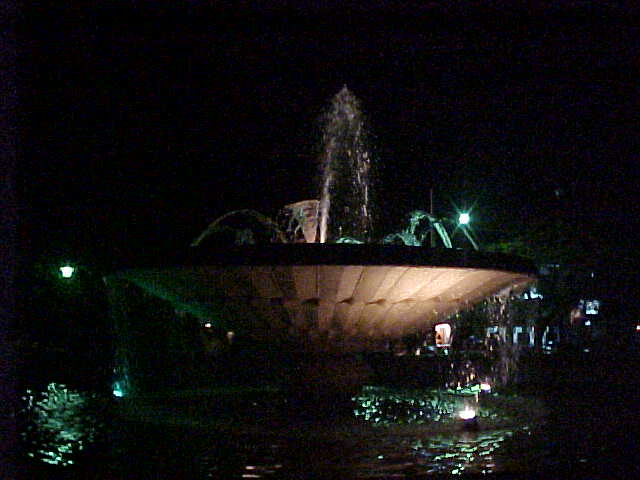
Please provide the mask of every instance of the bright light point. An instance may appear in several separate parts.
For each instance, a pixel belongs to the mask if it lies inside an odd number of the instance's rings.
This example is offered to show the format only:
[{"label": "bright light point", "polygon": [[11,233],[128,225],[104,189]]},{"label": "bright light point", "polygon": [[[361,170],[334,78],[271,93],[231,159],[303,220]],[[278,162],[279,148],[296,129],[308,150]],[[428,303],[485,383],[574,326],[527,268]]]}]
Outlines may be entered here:
[{"label": "bright light point", "polygon": [[204,327],[207,328],[211,328],[212,326],[213,325],[209,322],[208,322],[204,324]]},{"label": "bright light point", "polygon": [[467,407],[463,410],[463,411],[459,412],[459,417],[463,420],[470,420],[474,418],[475,418],[476,414],[475,410],[471,408]]},{"label": "bright light point", "polygon": [[486,383],[481,383],[480,385],[480,389],[485,392],[487,392],[491,390],[491,388],[490,384]]},{"label": "bright light point", "polygon": [[124,394],[121,390],[117,389],[114,389],[112,393],[113,393],[114,396],[120,398],[124,396]]},{"label": "bright light point", "polygon": [[592,321],[588,320],[584,322],[584,325],[587,326],[591,326],[591,322]]},{"label": "bright light point", "polygon": [[65,265],[65,266],[60,267],[61,276],[64,278],[71,278],[75,272],[75,268],[69,265]]},{"label": "bright light point", "polygon": [[640,332],[640,325],[636,325],[636,331]]},{"label": "bright light point", "polygon": [[470,221],[470,215],[467,213],[461,213],[459,216],[458,220],[459,224],[463,225],[467,225]]}]

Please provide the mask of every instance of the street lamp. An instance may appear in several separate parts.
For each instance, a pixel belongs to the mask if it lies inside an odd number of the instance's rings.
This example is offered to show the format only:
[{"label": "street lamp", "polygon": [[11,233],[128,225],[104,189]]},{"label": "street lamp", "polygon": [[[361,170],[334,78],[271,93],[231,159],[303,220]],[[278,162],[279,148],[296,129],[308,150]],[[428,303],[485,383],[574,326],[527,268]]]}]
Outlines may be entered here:
[{"label": "street lamp", "polygon": [[479,247],[476,241],[473,237],[471,230],[469,226],[471,218],[469,213],[465,212],[461,212],[463,213],[459,213],[458,220],[458,225],[464,234],[470,242],[475,250],[479,250]]},{"label": "street lamp", "polygon": [[75,268],[72,266],[67,264],[59,268],[62,278],[72,278],[75,272]]}]

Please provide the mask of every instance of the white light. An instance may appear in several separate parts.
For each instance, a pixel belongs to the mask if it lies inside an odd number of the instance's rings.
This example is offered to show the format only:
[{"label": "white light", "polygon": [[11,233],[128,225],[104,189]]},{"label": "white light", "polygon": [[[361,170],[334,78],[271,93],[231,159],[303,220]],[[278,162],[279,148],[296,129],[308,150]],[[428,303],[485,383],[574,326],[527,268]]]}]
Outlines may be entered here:
[{"label": "white light", "polygon": [[591,322],[592,321],[588,320],[584,322],[584,325],[587,326],[591,326]]},{"label": "white light", "polygon": [[540,299],[544,298],[543,295],[538,292],[535,288],[531,288],[529,292],[530,296],[530,299],[535,299],[540,298]]},{"label": "white light", "polygon": [[491,387],[489,383],[481,383],[480,385],[480,389],[485,392],[487,392],[491,390]]},{"label": "white light", "polygon": [[64,278],[70,278],[74,275],[75,268],[69,265],[65,265],[65,266],[60,267],[61,276]]},{"label": "white light", "polygon": [[204,327],[207,328],[211,328],[212,326],[213,325],[209,322],[208,322],[204,324]]},{"label": "white light", "polygon": [[463,411],[459,412],[459,417],[463,420],[470,420],[474,418],[475,418],[476,414],[475,410],[471,408],[467,407],[463,410]]},{"label": "white light", "polygon": [[636,325],[636,331],[640,331],[640,325]]},{"label": "white light", "polygon": [[467,213],[461,213],[459,216],[458,220],[459,224],[463,225],[467,225],[470,221],[470,215]]},{"label": "white light", "polygon": [[447,323],[441,323],[434,326],[436,337],[436,344],[441,346],[445,346],[449,345],[450,341],[451,331],[451,325]]}]

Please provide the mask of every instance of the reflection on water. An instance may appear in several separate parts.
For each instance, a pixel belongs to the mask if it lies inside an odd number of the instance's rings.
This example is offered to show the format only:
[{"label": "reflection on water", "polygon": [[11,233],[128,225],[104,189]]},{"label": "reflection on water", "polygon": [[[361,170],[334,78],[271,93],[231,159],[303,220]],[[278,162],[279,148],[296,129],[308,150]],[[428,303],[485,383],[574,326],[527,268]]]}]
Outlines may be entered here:
[{"label": "reflection on water", "polygon": [[[502,403],[490,402],[498,395],[454,395],[442,390],[402,390],[368,386],[354,400],[355,404],[354,415],[375,426],[390,427],[388,434],[380,446],[386,448],[377,457],[378,462],[367,459],[363,459],[369,470],[367,478],[386,475],[395,471],[394,475],[399,476],[397,470],[409,470],[413,473],[459,474],[466,473],[494,473],[498,468],[493,454],[505,440],[511,438],[515,431],[528,432],[529,426],[512,421],[511,428],[471,431],[464,429],[459,417],[461,412],[473,411],[489,427],[495,419],[506,420],[510,415]],[[391,433],[398,425],[423,425],[427,428],[404,431],[404,436],[395,436]]]},{"label": "reflection on water", "polygon": [[354,415],[374,424],[383,425],[422,423],[445,421],[453,418],[458,404],[458,400],[437,390],[422,390],[406,391],[367,386],[363,388],[361,394],[353,398],[355,404]]},{"label": "reflection on water", "polygon": [[[28,390],[23,398],[25,425],[22,435],[30,458],[62,468],[96,470],[109,468],[124,472],[135,468],[140,475],[154,472],[162,479],[164,468],[182,472],[189,478],[409,478],[431,474],[491,473],[501,471],[504,463],[498,452],[517,435],[528,434],[524,424],[495,428],[486,422],[503,413],[494,405],[483,405],[482,396],[469,397],[476,402],[481,421],[479,431],[466,431],[456,413],[470,400],[434,390],[403,391],[366,386],[354,400],[353,413],[342,417],[315,419],[292,418],[276,427],[245,428],[242,414],[255,427],[256,417],[245,411],[247,405],[243,403],[242,412],[230,412],[234,417],[233,427],[222,432],[214,427],[170,427],[115,417],[105,422],[105,400],[95,394],[79,392],[60,384],[52,383],[42,391]],[[98,439],[111,438],[111,444],[104,442],[96,449]]]},{"label": "reflection on water", "polygon": [[499,430],[476,433],[464,432],[459,437],[453,436],[440,436],[429,439],[424,445],[421,440],[417,440],[413,447],[418,458],[418,463],[429,467],[428,473],[445,473],[450,474],[475,473],[492,473],[497,470],[496,460],[492,454],[499,448],[504,441],[512,436],[514,432],[510,430]]},{"label": "reflection on water", "polygon": [[74,457],[95,441],[97,432],[104,431],[105,425],[98,418],[98,395],[80,392],[58,383],[50,383],[43,391],[26,390],[22,397],[23,405],[21,413],[25,421],[21,436],[26,445],[28,456],[50,464],[66,466],[74,463]]},{"label": "reflection on water", "polygon": [[202,478],[303,478],[307,477],[320,478],[410,478],[432,474],[483,474],[504,471],[504,461],[497,453],[504,443],[513,438],[514,430],[497,430],[497,431],[459,432],[433,435],[426,432],[415,431],[411,434],[394,434],[387,432],[381,435],[370,432],[352,431],[345,437],[329,437],[318,431],[316,438],[290,438],[282,437],[249,444],[239,440],[234,444],[232,457],[225,457],[228,451],[213,439],[207,452],[201,455],[199,463]]},{"label": "reflection on water", "polygon": [[462,413],[472,412],[473,416],[483,420],[485,427],[498,428],[506,424],[523,426],[542,413],[539,403],[513,395],[507,396],[478,391],[474,393],[457,393],[450,390],[428,389],[414,390],[392,389],[382,387],[366,386],[353,400],[355,417],[377,426],[412,425],[428,424],[433,428],[444,427],[449,429],[458,422]]}]

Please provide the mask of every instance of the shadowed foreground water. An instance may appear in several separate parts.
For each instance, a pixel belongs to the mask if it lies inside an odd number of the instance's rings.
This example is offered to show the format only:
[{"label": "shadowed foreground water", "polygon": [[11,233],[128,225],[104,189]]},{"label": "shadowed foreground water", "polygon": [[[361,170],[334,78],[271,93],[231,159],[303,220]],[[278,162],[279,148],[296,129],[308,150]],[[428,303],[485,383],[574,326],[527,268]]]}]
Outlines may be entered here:
[{"label": "shadowed foreground water", "polygon": [[[526,395],[501,394],[481,397],[478,431],[464,430],[454,413],[461,408],[460,398],[440,394],[433,390],[367,387],[345,408],[326,408],[321,412],[300,408],[278,392],[246,389],[227,389],[226,394],[190,395],[167,402],[165,397],[148,398],[133,405],[107,395],[75,389],[54,382],[24,391],[22,417],[23,452],[18,457],[25,478],[102,478],[106,479],[179,478],[332,478],[409,479],[446,475],[540,477],[584,476],[589,478],[632,477],[638,472],[636,437],[639,429],[635,410],[638,398],[635,356],[617,364],[616,375],[606,369],[613,367],[592,357],[572,358],[557,357],[536,368],[538,379],[530,384]],[[561,379],[554,371],[574,368],[573,375]]]},{"label": "shadowed foreground water", "polygon": [[[463,474],[573,472],[608,473],[624,471],[628,465],[635,468],[634,460],[620,461],[632,443],[623,430],[590,424],[594,418],[586,415],[580,424],[573,420],[561,419],[565,406],[552,412],[548,421],[557,420],[556,425],[518,423],[508,428],[488,417],[480,418],[480,431],[465,431],[452,421],[439,424],[402,419],[373,423],[355,415],[329,417],[324,419],[299,417],[287,418],[272,410],[269,423],[264,423],[265,407],[258,402],[237,407],[236,418],[208,425],[180,418],[170,409],[155,417],[156,423],[122,418],[110,399],[66,389],[70,404],[61,408],[49,406],[46,414],[35,414],[23,434],[30,463],[29,474],[41,478],[409,478],[419,478],[436,474]],[[42,412],[48,403],[41,400],[41,408]],[[620,450],[612,452],[611,445],[617,445]]]}]

